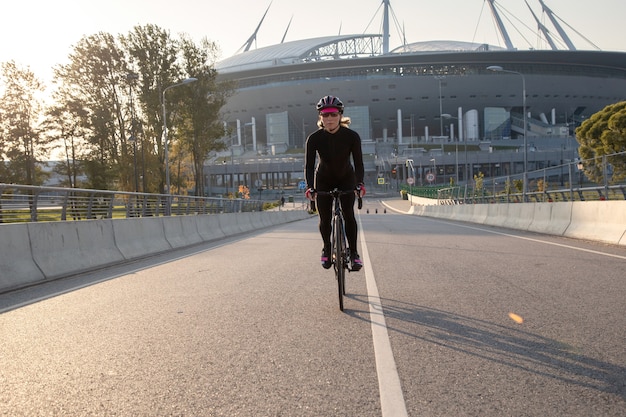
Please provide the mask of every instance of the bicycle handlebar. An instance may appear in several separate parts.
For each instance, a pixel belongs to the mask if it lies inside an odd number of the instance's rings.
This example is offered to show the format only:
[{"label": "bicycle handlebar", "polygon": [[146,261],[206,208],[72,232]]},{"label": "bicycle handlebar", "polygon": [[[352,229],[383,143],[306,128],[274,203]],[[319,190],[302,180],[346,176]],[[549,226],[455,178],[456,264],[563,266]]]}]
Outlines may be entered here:
[{"label": "bicycle handlebar", "polygon": [[[351,193],[355,193],[356,195],[356,190],[343,191],[336,188],[334,190],[330,191],[314,191],[319,195],[329,195],[333,197],[334,198],[338,198],[342,195],[346,195]],[[362,207],[362,197],[357,194],[358,206],[357,204],[359,211]]]}]

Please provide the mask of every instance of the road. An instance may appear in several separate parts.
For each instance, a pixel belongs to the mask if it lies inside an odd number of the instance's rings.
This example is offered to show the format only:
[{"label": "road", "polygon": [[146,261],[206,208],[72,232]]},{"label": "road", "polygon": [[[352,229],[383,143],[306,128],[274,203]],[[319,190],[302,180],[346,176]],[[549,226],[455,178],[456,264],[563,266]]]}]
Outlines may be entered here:
[{"label": "road", "polygon": [[626,416],[626,305],[626,248],[386,212],[380,202],[368,200],[360,213],[361,253],[367,267],[347,276],[348,296],[343,314],[338,308],[334,275],[319,266],[320,240],[314,218],[0,296],[0,416],[283,416]]}]

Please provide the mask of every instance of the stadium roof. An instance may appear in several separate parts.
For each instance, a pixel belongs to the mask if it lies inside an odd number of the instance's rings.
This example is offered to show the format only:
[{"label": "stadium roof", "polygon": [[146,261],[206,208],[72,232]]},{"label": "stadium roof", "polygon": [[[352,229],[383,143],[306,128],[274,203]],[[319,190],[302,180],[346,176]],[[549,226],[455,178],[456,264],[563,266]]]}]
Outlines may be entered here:
[{"label": "stadium roof", "polygon": [[434,52],[482,52],[490,50],[507,50],[504,48],[482,43],[477,43],[460,41],[444,40],[435,40],[431,41],[417,42],[398,47],[390,52],[396,54],[407,53]]},{"label": "stadium roof", "polygon": [[[265,68],[281,65],[285,65],[316,61],[378,56],[382,54],[382,36],[375,34],[367,34],[365,35],[350,35],[321,37],[288,42],[240,53],[217,63],[217,68],[220,73],[226,73]],[[389,53],[396,54],[407,54],[425,52],[478,52],[492,50],[504,50],[504,48],[486,44],[468,42],[436,40],[438,41],[417,42],[399,47]]]},{"label": "stadium roof", "polygon": [[263,68],[272,66],[322,60],[360,57],[365,56],[375,56],[381,54],[382,36],[378,34],[367,34],[363,35],[349,35],[321,37],[288,42],[252,50],[232,56],[217,63],[217,69],[222,73]]},{"label": "stadium roof", "polygon": [[[506,44],[506,48],[479,43],[443,40],[438,40],[406,44],[390,51],[388,43],[389,37],[388,25],[384,24],[388,20],[391,7],[389,1],[384,2],[383,34],[342,35],[321,37],[288,42],[252,50],[250,48],[256,39],[256,35],[269,9],[267,9],[255,31],[245,44],[245,52],[236,54],[217,63],[216,67],[221,74],[271,68],[278,66],[320,61],[383,56],[390,54],[403,55],[424,53],[429,54],[443,52],[479,52],[507,50],[512,51],[517,50],[511,41],[499,13],[499,7],[494,0],[490,0],[489,4],[500,33]],[[570,39],[557,21],[553,12],[540,0],[543,10],[549,17],[558,32],[559,36],[567,45],[569,50],[577,50]],[[546,39],[550,44],[552,50],[559,50],[558,46],[546,28],[537,21]]]}]

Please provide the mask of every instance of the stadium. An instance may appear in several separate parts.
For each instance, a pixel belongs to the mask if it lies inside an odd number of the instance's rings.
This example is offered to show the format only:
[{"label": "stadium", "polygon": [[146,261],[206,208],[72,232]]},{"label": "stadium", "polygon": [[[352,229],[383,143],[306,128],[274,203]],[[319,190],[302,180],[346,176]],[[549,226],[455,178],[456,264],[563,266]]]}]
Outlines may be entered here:
[{"label": "stadium", "polygon": [[[383,34],[340,35],[301,40],[250,50],[250,42],[243,52],[219,62],[217,68],[221,79],[236,82],[236,91],[223,109],[224,119],[232,134],[224,139],[229,147],[228,152],[217,155],[206,167],[212,194],[242,184],[262,190],[294,187],[301,180],[302,152],[307,135],[316,128],[315,102],[326,94],[339,96],[346,105],[345,114],[353,120],[351,127],[362,136],[368,184],[389,184],[391,180],[404,181],[413,175],[406,169],[408,159],[418,167],[414,181],[422,185],[466,181],[478,172],[491,176],[523,173],[525,157],[530,171],[577,158],[577,144],[572,132],[582,121],[606,106],[626,99],[626,53],[595,50],[578,50],[555,19],[551,19],[567,48],[561,50],[544,26],[544,34],[552,48],[543,50],[517,50],[511,41],[491,0],[493,14],[507,47],[458,41],[431,41],[411,43],[389,50],[388,23],[383,22]],[[384,0],[384,21],[388,22],[389,0]],[[551,16],[553,12],[540,0],[544,12]]]}]

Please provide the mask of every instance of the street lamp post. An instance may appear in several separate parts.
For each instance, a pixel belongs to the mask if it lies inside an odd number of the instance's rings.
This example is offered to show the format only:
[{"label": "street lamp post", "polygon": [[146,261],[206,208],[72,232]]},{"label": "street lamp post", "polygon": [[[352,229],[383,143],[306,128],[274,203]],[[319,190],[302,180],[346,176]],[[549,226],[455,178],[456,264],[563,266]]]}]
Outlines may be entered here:
[{"label": "street lamp post", "polygon": [[527,174],[528,170],[527,155],[527,123],[526,100],[526,87],[525,76],[521,72],[506,70],[501,66],[492,65],[487,67],[488,70],[496,72],[501,72],[515,74],[521,76],[522,80],[522,98],[523,102],[522,106],[523,110],[523,144],[524,148],[523,157],[523,164],[524,168],[523,179],[523,201],[526,201],[527,189]]},{"label": "street lamp post", "polygon": [[442,110],[442,80],[446,77],[444,76],[435,76],[434,78],[438,81],[439,87],[439,111],[440,131],[440,136],[442,137],[444,136],[443,131]]},{"label": "street lamp post", "polygon": [[436,166],[436,162],[435,158],[431,158],[430,161],[431,162],[433,163],[433,167],[431,171],[433,173],[434,177],[434,182],[436,186],[437,182],[437,177]]},{"label": "street lamp post", "polygon": [[138,74],[134,73],[127,73],[127,80],[129,83],[130,109],[131,121],[131,133],[130,140],[132,140],[133,144],[134,182],[135,192],[138,192],[139,188],[138,181],[137,154],[137,146],[136,123],[136,118],[133,100],[133,88],[135,83],[138,78]]},{"label": "street lamp post", "polygon": [[171,191],[170,186],[169,154],[168,147],[169,149],[168,137],[168,133],[166,115],[166,92],[170,89],[197,81],[197,78],[186,78],[182,82],[171,85],[165,88],[162,92],[162,101],[163,123],[164,145],[164,157],[166,174],[166,194],[170,194]]},{"label": "street lamp post", "polygon": [[439,114],[440,134],[439,132],[441,143],[441,149],[443,155],[444,153],[444,144],[445,140],[444,139],[442,113],[442,80],[445,79],[445,75],[439,75],[434,77],[438,82],[439,92]]},{"label": "street lamp post", "polygon": [[[455,178],[457,187],[459,183],[459,177],[458,166],[459,162],[458,157],[458,143],[463,140],[464,140],[463,136],[462,115],[462,110],[459,106],[459,117],[455,117],[451,115],[446,113],[442,114],[442,118],[450,119],[454,119],[458,120],[458,138],[455,142]],[[465,164],[467,164],[467,153],[465,153]],[[464,179],[467,181],[467,178]]]}]

